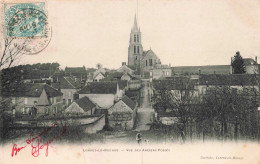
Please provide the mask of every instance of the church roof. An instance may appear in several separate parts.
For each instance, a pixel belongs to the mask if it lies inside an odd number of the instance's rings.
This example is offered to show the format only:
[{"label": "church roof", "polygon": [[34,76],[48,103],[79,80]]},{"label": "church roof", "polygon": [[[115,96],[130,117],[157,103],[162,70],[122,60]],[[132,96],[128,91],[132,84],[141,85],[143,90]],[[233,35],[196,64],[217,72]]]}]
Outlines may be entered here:
[{"label": "church roof", "polygon": [[155,53],[150,49],[151,50],[143,51],[143,58],[154,56],[159,59]]}]

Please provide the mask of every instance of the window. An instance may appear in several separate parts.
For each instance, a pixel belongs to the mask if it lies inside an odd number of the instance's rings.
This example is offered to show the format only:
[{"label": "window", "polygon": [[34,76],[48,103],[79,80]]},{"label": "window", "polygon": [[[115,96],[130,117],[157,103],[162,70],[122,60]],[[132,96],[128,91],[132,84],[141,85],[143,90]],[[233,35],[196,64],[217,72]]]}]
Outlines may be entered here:
[{"label": "window", "polygon": [[137,42],[139,42],[139,35],[137,35]]},{"label": "window", "polygon": [[136,53],[136,46],[134,46],[134,53]]},{"label": "window", "polygon": [[66,101],[67,100],[63,99],[63,105],[66,105]]},{"label": "window", "polygon": [[139,46],[137,46],[137,52],[139,55]]},{"label": "window", "polygon": [[137,57],[136,55],[136,59],[137,61]]},{"label": "window", "polygon": [[148,61],[146,59],[146,66],[148,66]]},{"label": "window", "polygon": [[25,108],[22,108],[22,114],[25,114]]},{"label": "window", "polygon": [[34,101],[34,105],[37,105],[37,101]]},{"label": "window", "polygon": [[153,64],[153,63],[152,59],[149,59],[149,66],[152,66]]},{"label": "window", "polygon": [[136,35],[134,35],[134,42],[136,42]]},{"label": "window", "polygon": [[72,104],[71,103],[71,99],[68,99],[68,105]]},{"label": "window", "polygon": [[24,100],[24,104],[27,104],[28,102],[28,98],[25,98]]}]

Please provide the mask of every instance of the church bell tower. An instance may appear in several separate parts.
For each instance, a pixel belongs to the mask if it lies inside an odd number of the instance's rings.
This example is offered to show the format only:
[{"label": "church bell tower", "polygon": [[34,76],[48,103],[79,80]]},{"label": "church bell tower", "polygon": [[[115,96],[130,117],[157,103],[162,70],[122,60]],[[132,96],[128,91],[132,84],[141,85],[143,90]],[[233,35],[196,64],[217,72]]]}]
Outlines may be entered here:
[{"label": "church bell tower", "polygon": [[136,70],[138,75],[140,75],[141,69],[140,62],[141,64],[141,57],[143,53],[143,48],[141,42],[141,35],[140,28],[138,28],[136,16],[135,14],[134,24],[132,29],[131,30],[129,43],[128,52],[128,65],[130,66],[134,66],[134,67]]}]

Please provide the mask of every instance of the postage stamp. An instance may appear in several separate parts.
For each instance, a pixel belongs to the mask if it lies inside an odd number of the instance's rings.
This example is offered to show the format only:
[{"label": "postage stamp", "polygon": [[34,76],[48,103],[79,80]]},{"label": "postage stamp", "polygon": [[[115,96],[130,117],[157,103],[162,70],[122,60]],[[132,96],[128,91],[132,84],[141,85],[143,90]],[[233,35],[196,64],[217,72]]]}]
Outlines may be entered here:
[{"label": "postage stamp", "polygon": [[48,23],[47,8],[45,1],[32,1],[28,0],[23,2],[19,1],[11,2],[3,2],[3,15],[4,17],[2,21],[3,25],[3,35],[6,41],[12,43],[11,45],[17,45],[18,49],[21,54],[33,55],[38,54],[46,48],[49,44],[51,40],[52,35],[52,31]]},{"label": "postage stamp", "polygon": [[5,29],[4,31],[5,37],[18,37],[16,38],[23,37],[46,37],[47,20],[45,8],[45,3],[43,2],[36,2],[34,3],[5,3],[4,6],[4,17]]}]

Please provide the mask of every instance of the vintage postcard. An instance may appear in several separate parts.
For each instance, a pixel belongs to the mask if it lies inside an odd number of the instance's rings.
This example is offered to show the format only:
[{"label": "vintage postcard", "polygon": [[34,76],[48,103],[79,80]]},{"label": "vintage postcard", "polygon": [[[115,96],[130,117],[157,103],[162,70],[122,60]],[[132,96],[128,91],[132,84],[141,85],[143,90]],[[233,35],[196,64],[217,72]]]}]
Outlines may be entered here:
[{"label": "vintage postcard", "polygon": [[223,163],[260,164],[260,158],[260,0],[247,1],[239,0],[75,0],[0,0],[0,54],[0,164],[31,163],[52,163],[131,164],[214,163]]}]

